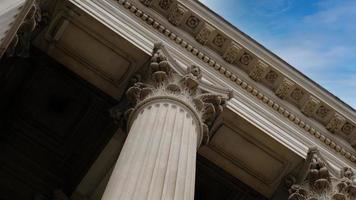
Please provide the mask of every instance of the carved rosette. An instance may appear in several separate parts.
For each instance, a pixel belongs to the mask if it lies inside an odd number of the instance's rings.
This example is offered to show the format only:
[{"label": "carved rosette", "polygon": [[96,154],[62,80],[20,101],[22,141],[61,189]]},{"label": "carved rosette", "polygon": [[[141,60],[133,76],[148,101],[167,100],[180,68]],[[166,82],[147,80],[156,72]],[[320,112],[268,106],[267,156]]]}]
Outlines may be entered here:
[{"label": "carved rosette", "polygon": [[352,200],[356,199],[356,177],[354,173],[351,168],[345,167],[341,170],[340,177],[333,176],[329,171],[327,163],[323,159],[320,154],[318,150],[312,149],[308,154],[306,169],[305,174],[302,174],[302,177],[307,177],[299,184],[294,184],[290,187],[288,200]]},{"label": "carved rosette", "polygon": [[[160,44],[155,49],[149,65],[150,69],[150,76],[146,82],[137,82],[126,91],[127,98],[137,106],[143,102],[147,102],[153,99],[161,98],[165,99],[169,98],[180,102],[190,108],[196,115],[200,124],[203,141],[205,144],[209,139],[209,134],[208,136],[209,129],[217,115],[223,110],[223,107],[229,97],[225,95],[209,93],[200,88],[200,83],[202,76],[200,68],[196,66],[192,66],[188,67],[184,75],[179,75],[173,71],[167,58],[164,54]],[[131,116],[135,113],[135,109],[129,109],[127,115]]]}]

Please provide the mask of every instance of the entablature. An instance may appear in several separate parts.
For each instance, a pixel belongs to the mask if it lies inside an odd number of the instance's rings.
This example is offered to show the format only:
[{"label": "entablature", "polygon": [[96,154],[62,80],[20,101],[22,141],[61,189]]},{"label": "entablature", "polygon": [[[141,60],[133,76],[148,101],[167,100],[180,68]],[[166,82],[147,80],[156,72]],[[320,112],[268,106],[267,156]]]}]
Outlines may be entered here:
[{"label": "entablature", "polygon": [[[300,88],[295,86],[296,83],[291,79],[283,78],[281,82],[276,89],[275,94],[271,93],[265,86],[252,80],[261,80],[258,74],[265,74],[264,70],[255,69],[255,72],[250,72],[248,76],[240,69],[218,57],[212,50],[195,42],[191,42],[192,38],[189,34],[179,29],[173,24],[173,25],[166,19],[159,16],[161,15],[137,1],[124,1],[126,0],[114,1],[108,0],[99,2],[89,1],[85,2],[76,0],[71,0],[71,2],[87,12],[99,21],[147,53],[153,48],[153,44],[158,41],[163,41],[174,59],[179,63],[186,63],[202,66],[202,71],[207,74],[206,79],[208,83],[227,87],[232,89],[235,97],[231,100],[231,104],[230,108],[234,108],[238,114],[242,114],[247,119],[253,122],[273,138],[285,145],[299,155],[305,157],[310,146],[319,146],[323,154],[327,154],[332,163],[337,167],[354,165],[356,161],[356,154],[354,149],[344,140],[330,133],[318,123],[301,114],[296,107],[281,98],[277,98],[277,95],[281,97],[285,94],[294,93],[289,88]],[[271,66],[264,61],[255,63],[262,69],[268,68],[269,70],[264,78],[268,75]],[[197,2],[185,2],[184,6],[188,8],[194,5],[198,6]],[[261,47],[257,47],[254,43],[255,48],[262,52]],[[340,123],[336,120],[336,126],[340,128]],[[238,112],[244,109],[244,113]],[[226,29],[231,30],[231,27]],[[354,115],[349,113],[350,116]]]},{"label": "entablature", "polygon": [[[245,74],[244,79],[249,81],[251,85],[260,89],[278,102],[301,116],[307,121],[313,121],[322,131],[337,135],[350,143],[350,145],[355,146],[356,130],[355,114],[354,110],[338,100],[332,95],[262,46],[229,24],[196,1],[175,1],[154,0],[150,1],[140,1],[143,5],[148,6],[147,13],[157,17],[163,25],[170,28],[183,37],[188,33],[189,37],[185,37],[187,45],[182,40],[182,44],[187,46],[187,49],[194,54],[194,46],[197,47],[196,54],[201,57],[208,55],[206,61],[209,57],[218,62],[212,64],[228,78],[235,80],[234,72],[240,74]],[[209,59],[208,62],[214,62]]]}]

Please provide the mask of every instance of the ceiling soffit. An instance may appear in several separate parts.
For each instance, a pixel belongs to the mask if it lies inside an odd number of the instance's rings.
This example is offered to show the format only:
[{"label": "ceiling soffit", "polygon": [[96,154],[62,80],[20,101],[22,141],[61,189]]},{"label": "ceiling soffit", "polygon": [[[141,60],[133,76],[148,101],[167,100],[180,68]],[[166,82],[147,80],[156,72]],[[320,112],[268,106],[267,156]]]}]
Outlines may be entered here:
[{"label": "ceiling soffit", "polygon": [[[161,33],[168,39],[179,45],[241,88],[245,90],[270,107],[277,112],[327,146],[354,163],[356,163],[356,155],[350,145],[356,145],[356,130],[352,110],[351,113],[339,112],[329,104],[316,97],[290,78],[283,74],[278,70],[229,37],[212,25],[190,10],[179,2],[162,0],[143,1],[135,3],[124,0],[120,0],[116,2],[132,13],[147,24]],[[167,21],[171,24],[169,28],[165,20],[159,21],[150,15],[151,10],[166,17]],[[244,76],[235,72],[237,67],[247,73],[250,79],[244,81]],[[196,42],[189,42],[190,38],[184,39],[189,34],[195,38]],[[188,26],[196,26],[196,30],[187,30]],[[138,4],[142,4],[150,8],[146,14],[144,6]],[[193,20],[193,16],[197,17],[196,22],[187,22]],[[216,54],[220,55],[221,59],[216,57]],[[192,25],[197,22],[199,25]],[[345,145],[345,140],[349,143]]]}]

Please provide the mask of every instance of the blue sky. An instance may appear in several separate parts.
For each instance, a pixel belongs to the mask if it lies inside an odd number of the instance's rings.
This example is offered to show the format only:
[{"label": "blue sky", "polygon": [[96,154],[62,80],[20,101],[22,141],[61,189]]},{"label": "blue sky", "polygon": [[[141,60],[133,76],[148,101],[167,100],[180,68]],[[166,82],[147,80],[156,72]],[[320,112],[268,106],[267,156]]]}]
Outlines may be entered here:
[{"label": "blue sky", "polygon": [[200,0],[206,5],[241,30],[269,49],[303,73],[318,83],[329,91],[354,108],[356,108],[356,0]]}]

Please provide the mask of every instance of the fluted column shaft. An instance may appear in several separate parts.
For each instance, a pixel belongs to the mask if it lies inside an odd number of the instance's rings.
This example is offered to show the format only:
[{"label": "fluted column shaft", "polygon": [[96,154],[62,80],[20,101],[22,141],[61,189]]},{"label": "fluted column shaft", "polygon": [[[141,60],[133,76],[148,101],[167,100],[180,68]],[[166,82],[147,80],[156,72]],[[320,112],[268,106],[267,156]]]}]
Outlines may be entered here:
[{"label": "fluted column shaft", "polygon": [[136,108],[132,116],[131,128],[121,153],[112,174],[102,200],[194,200],[195,173],[196,163],[196,150],[201,137],[200,132],[201,130],[199,121],[199,117],[190,106],[175,100],[163,98],[158,98],[144,102]]}]

